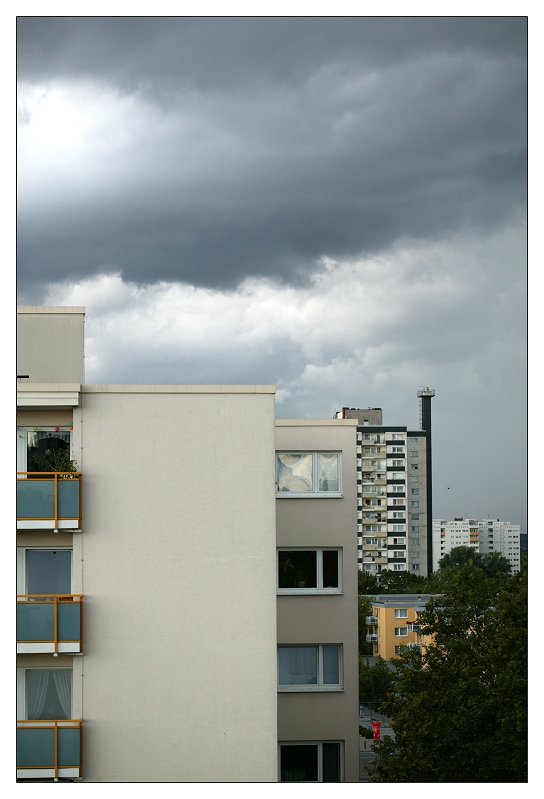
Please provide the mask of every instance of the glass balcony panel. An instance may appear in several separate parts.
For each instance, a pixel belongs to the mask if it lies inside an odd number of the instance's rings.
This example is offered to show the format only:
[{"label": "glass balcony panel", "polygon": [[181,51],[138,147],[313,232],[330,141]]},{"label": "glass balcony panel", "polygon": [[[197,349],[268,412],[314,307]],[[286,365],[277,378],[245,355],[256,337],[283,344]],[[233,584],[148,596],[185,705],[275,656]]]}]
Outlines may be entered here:
[{"label": "glass balcony panel", "polygon": [[58,727],[58,763],[59,767],[80,766],[80,727]]},{"label": "glass balcony panel", "polygon": [[79,517],[79,480],[73,479],[58,480],[58,514],[60,519],[74,519]]},{"label": "glass balcony panel", "polygon": [[[54,637],[54,607],[53,603],[24,602],[17,604],[17,640],[21,642],[28,641],[53,641]],[[79,603],[77,606],[79,611]]]},{"label": "glass balcony panel", "polygon": [[80,610],[81,606],[79,602],[64,602],[60,601],[57,606],[58,612],[58,641],[80,641]]},{"label": "glass balcony panel", "polygon": [[29,519],[54,518],[54,480],[36,480],[24,479],[22,480],[17,480],[17,518]]},{"label": "glass balcony panel", "polygon": [[17,728],[17,768],[32,767],[54,767],[54,748],[55,732],[54,728]]}]

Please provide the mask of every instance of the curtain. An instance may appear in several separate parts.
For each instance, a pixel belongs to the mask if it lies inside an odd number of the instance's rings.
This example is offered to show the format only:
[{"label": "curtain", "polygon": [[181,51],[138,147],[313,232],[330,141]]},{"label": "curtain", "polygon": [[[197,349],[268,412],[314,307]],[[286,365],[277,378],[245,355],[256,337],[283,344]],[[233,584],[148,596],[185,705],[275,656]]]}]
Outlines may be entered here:
[{"label": "curtain", "polygon": [[65,669],[60,670],[56,670],[52,672],[56,689],[62,710],[65,718],[70,719],[71,717],[72,683],[72,671]]},{"label": "curtain", "polygon": [[317,647],[314,646],[310,647],[278,647],[279,674],[279,685],[304,685],[317,684]]},{"label": "curtain", "polygon": [[27,713],[28,719],[39,719],[43,709],[47,692],[49,677],[49,671],[28,670],[26,673]]}]

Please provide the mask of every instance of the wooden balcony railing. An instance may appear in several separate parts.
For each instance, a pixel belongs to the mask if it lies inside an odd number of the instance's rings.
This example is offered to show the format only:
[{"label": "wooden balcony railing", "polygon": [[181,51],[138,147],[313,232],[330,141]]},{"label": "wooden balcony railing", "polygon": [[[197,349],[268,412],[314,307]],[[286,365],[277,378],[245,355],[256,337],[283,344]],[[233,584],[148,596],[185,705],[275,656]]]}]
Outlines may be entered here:
[{"label": "wooden balcony railing", "polygon": [[82,594],[45,595],[41,594],[19,594],[17,598],[17,652],[22,653],[51,652],[55,654],[59,652],[73,653],[82,652]]},{"label": "wooden balcony railing", "polygon": [[81,739],[82,719],[65,719],[61,720],[17,720],[17,777],[23,779],[54,778],[52,779],[81,777]]},{"label": "wooden balcony railing", "polygon": [[17,521],[50,521],[56,530],[59,526],[59,522],[66,522],[61,527],[66,527],[67,521],[79,528],[81,527],[81,472],[17,472]]}]

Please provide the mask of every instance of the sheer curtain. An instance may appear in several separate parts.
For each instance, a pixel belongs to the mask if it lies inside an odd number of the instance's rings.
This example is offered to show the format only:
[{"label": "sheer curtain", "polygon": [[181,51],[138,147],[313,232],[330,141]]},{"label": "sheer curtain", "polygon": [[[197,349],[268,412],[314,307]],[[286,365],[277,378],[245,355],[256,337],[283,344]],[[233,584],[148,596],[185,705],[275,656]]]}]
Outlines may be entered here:
[{"label": "sheer curtain", "polygon": [[279,685],[302,685],[317,684],[317,647],[278,647],[279,676]]},{"label": "sheer curtain", "polygon": [[45,671],[29,670],[26,673],[27,710],[27,717],[30,719],[39,719],[43,709],[47,692],[49,677],[49,672]]},{"label": "sheer curtain", "polygon": [[64,669],[62,670],[56,670],[52,672],[58,696],[65,718],[70,719],[71,717],[72,681],[72,671]]}]

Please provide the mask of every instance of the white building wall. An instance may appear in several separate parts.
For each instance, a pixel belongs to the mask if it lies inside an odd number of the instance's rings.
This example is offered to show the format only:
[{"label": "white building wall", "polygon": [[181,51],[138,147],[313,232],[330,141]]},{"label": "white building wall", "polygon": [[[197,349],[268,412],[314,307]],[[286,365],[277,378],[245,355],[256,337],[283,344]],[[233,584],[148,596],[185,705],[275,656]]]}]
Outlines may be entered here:
[{"label": "white building wall", "polygon": [[509,559],[512,569],[512,573],[517,573],[520,569],[520,525],[517,525],[494,519],[485,519],[479,523],[480,533],[480,550],[482,553],[493,552],[498,552]]},{"label": "white building wall", "polygon": [[92,782],[256,782],[277,781],[276,642],[274,453],[274,387],[199,387],[138,387],[83,386],[81,407],[75,412],[74,423],[81,446],[79,456],[84,479],[83,532],[79,538],[85,608],[82,710],[84,721],[84,780]]}]

